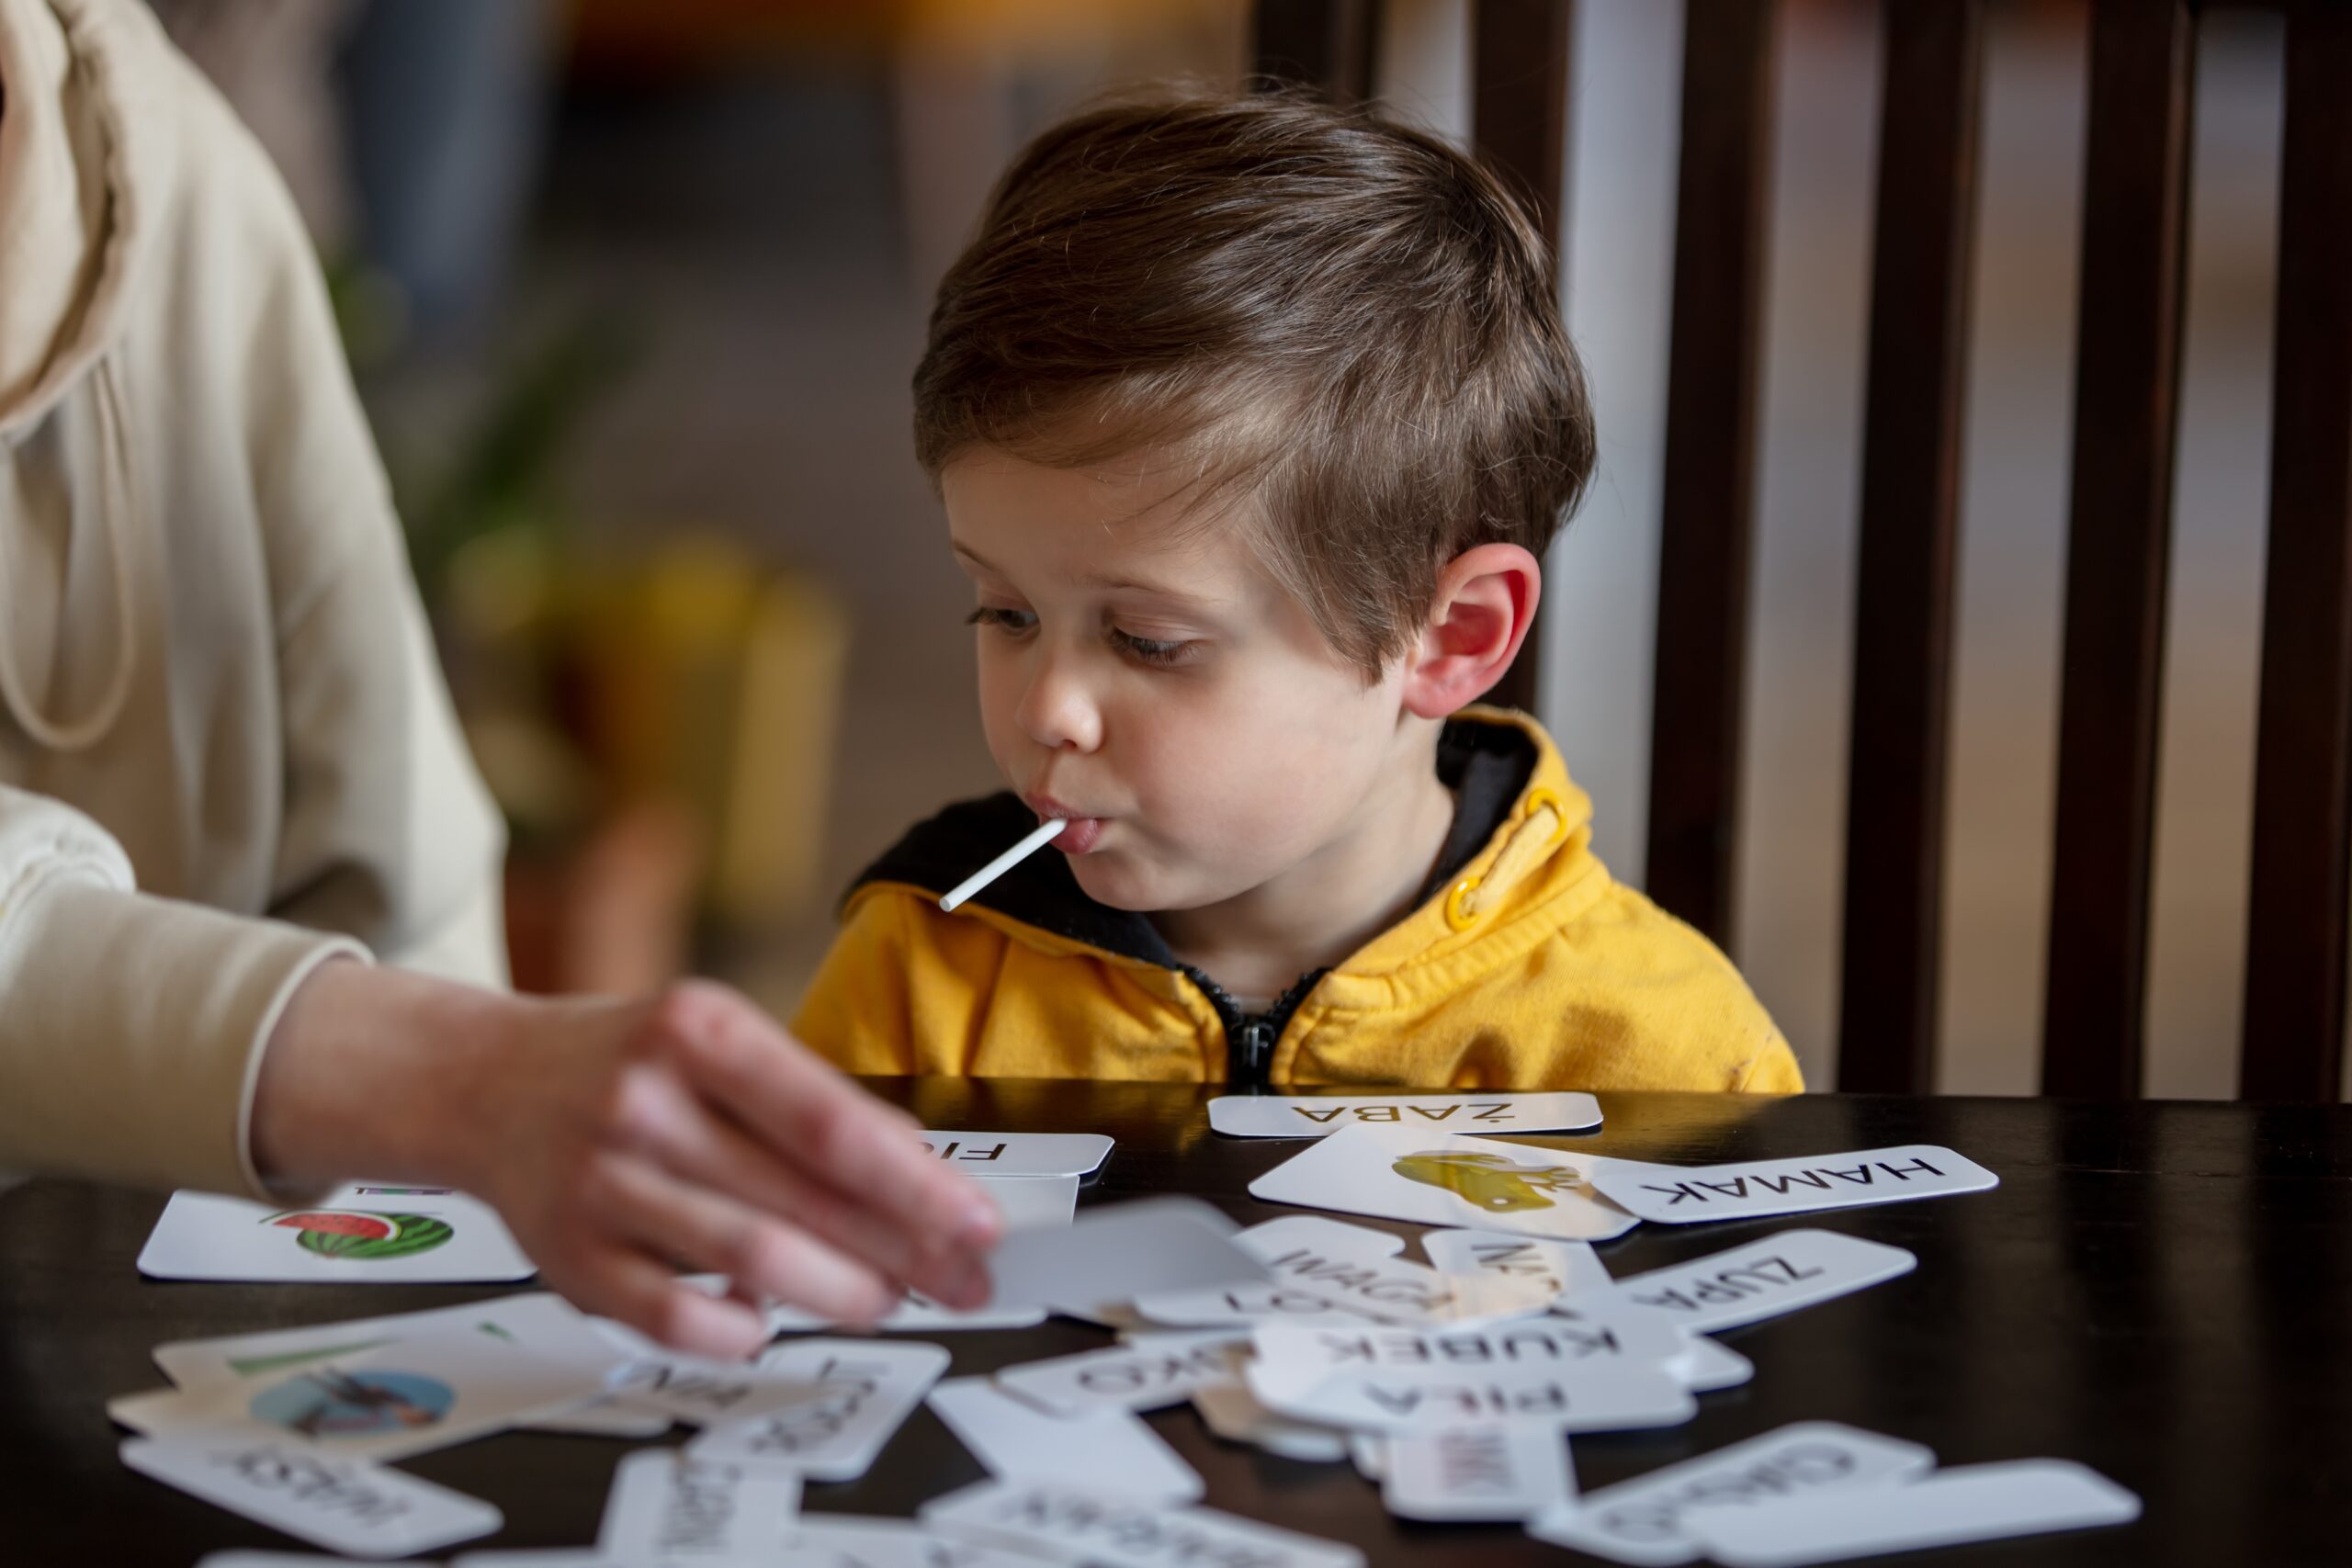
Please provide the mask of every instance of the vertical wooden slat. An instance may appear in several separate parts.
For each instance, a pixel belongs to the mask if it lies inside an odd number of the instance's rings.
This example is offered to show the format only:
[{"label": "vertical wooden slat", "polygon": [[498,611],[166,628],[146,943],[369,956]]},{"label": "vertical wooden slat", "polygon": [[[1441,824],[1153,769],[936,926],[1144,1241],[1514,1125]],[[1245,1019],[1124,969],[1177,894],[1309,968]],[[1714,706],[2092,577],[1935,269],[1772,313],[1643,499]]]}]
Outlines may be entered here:
[{"label": "vertical wooden slat", "polygon": [[1661,534],[1646,884],[1654,898],[1720,942],[1729,944],[1749,599],[1755,412],[1769,190],[1774,0],[1690,0],[1686,18]]},{"label": "vertical wooden slat", "polygon": [[2271,487],[2241,1089],[2245,1099],[2331,1101],[2338,1099],[2346,1003],[2347,850],[2352,848],[2352,10],[2331,5],[2290,12],[2288,26],[2274,371]]},{"label": "vertical wooden slat", "polygon": [[2187,0],[2096,0],[2092,23],[2054,863],[2041,1078],[2047,1094],[2101,1097],[2136,1096],[2142,1085],[2146,953],[2182,312],[2194,24]]},{"label": "vertical wooden slat", "polygon": [[1261,81],[1314,85],[1335,102],[1351,106],[1370,100],[1374,87],[1379,12],[1377,0],[1258,0],[1254,22],[1252,75]]},{"label": "vertical wooden slat", "polygon": [[1955,563],[1982,67],[1982,0],[1913,0],[1886,9],[1858,570],[1838,1081],[1845,1091],[1921,1093],[1931,1091],[1938,1001]]},{"label": "vertical wooden slat", "polygon": [[[1574,14],[1572,0],[1475,0],[1473,15],[1473,143],[1475,152],[1527,200],[1552,251],[1555,273],[1566,244],[1561,223],[1567,131],[1566,107]],[[1541,626],[1530,630],[1519,656],[1486,700],[1534,712],[1539,700]]]}]

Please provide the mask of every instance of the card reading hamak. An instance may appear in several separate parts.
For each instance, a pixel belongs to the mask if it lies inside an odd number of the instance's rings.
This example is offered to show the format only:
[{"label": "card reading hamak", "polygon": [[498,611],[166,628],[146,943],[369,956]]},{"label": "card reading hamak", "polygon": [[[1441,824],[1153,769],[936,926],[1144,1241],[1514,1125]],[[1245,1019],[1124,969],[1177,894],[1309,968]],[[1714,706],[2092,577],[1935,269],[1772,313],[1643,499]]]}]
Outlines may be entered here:
[{"label": "card reading hamak", "polygon": [[1213,1100],[1208,1107],[1212,1129],[1222,1134],[1245,1137],[1290,1138],[1321,1137],[1352,1124],[1409,1125],[1422,1130],[1472,1133],[1582,1132],[1599,1127],[1603,1118],[1598,1102],[1590,1094],[1566,1091],[1473,1093],[1392,1094],[1335,1097],[1228,1094]]},{"label": "card reading hamak", "polygon": [[1988,1190],[1998,1185],[1997,1175],[1948,1148],[1936,1145],[1904,1145],[1843,1154],[1697,1167],[1680,1167],[1609,1158],[1599,1161],[1589,1175],[1593,1187],[1645,1221],[1679,1224],[1767,1217],[1871,1205]]}]

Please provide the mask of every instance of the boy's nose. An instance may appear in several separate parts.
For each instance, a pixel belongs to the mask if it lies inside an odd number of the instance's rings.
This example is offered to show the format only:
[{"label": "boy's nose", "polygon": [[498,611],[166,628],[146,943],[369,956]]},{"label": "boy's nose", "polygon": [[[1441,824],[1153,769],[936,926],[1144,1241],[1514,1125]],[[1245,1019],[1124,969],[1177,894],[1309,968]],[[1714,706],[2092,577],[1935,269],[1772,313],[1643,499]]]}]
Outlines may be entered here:
[{"label": "boy's nose", "polygon": [[1049,750],[1094,750],[1101,743],[1102,716],[1080,681],[1075,680],[1060,662],[1049,660],[1042,662],[1026,691],[1017,716],[1023,730],[1034,742]]}]

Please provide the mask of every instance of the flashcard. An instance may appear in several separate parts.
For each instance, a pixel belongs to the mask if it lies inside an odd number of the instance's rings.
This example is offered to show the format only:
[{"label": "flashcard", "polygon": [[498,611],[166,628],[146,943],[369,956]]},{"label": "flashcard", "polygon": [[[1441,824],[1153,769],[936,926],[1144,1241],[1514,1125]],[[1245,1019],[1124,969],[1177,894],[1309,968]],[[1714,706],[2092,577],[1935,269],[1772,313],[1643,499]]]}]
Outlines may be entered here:
[{"label": "flashcard", "polygon": [[905,1519],[829,1514],[803,1515],[788,1529],[783,1553],[760,1560],[775,1568],[1041,1568],[1038,1558],[1010,1551],[978,1541],[939,1535]]},{"label": "flashcard", "polygon": [[500,1510],[487,1503],[372,1462],[322,1455],[306,1445],[279,1438],[254,1439],[250,1434],[200,1432],[125,1441],[119,1452],[128,1467],[217,1506],[345,1556],[377,1559],[403,1556],[495,1532],[504,1523]]},{"label": "flashcard", "polygon": [[1450,1381],[1491,1369],[1530,1369],[1569,1375],[1627,1368],[1661,1369],[1686,1350],[1687,1337],[1661,1314],[1623,1310],[1597,1313],[1575,1322],[1550,1315],[1479,1329],[1416,1332],[1394,1328],[1336,1330],[1277,1325],[1262,1326],[1254,1335],[1253,1384],[1262,1393],[1302,1393],[1336,1374],[1375,1373],[1392,1381]]},{"label": "flashcard", "polygon": [[1699,1560],[1703,1550],[1683,1526],[1686,1515],[1698,1507],[1721,1505],[1759,1506],[1785,1498],[1818,1506],[1827,1494],[1852,1488],[1887,1485],[1928,1472],[1935,1458],[1926,1448],[1833,1423],[1798,1423],[1615,1485],[1536,1517],[1526,1528],[1537,1539],[1642,1568],[1666,1568]]},{"label": "flashcard", "polygon": [[1695,1393],[1717,1392],[1751,1382],[1757,1371],[1753,1361],[1741,1353],[1703,1334],[1689,1335],[1687,1349],[1668,1363],[1668,1368]]},{"label": "flashcard", "polygon": [[187,1190],[174,1193],[137,1259],[141,1274],[154,1279],[288,1282],[383,1283],[509,1281],[526,1278],[536,1271],[491,1207],[450,1190],[366,1183],[341,1188],[321,1205],[289,1210]]},{"label": "flashcard", "polygon": [[1681,1167],[1614,1159],[1602,1159],[1590,1173],[1591,1183],[1606,1196],[1641,1218],[1668,1224],[1764,1217],[1834,1210],[1987,1190],[1998,1186],[1998,1176],[1950,1149],[1935,1145],[1904,1145],[1844,1154],[1696,1167]]},{"label": "flashcard", "polygon": [[1358,1473],[1367,1480],[1379,1481],[1385,1474],[1390,1439],[1385,1434],[1357,1431],[1350,1434],[1349,1442],[1350,1458]]},{"label": "flashcard", "polygon": [[1228,1441],[1258,1447],[1281,1457],[1306,1462],[1335,1462],[1349,1456],[1348,1434],[1340,1430],[1292,1420],[1264,1405],[1236,1373],[1236,1381],[1207,1385],[1195,1390],[1191,1401],[1213,1434]]},{"label": "flashcard", "polygon": [[608,1557],[661,1556],[683,1559],[753,1559],[773,1551],[798,1508],[802,1477],[782,1465],[705,1459],[669,1449],[650,1449],[628,1454],[616,1467],[597,1540],[598,1551]]},{"label": "flashcard", "polygon": [[1684,1515],[1683,1525],[1708,1555],[1726,1568],[1792,1568],[1853,1558],[2127,1523],[2141,1517],[2141,1498],[2084,1465],[2060,1460],[2032,1460],[1951,1468],[1907,1483],[1838,1494],[1834,1496],[1759,1503],[1752,1506],[1694,1506]]},{"label": "flashcard", "polygon": [[664,1415],[673,1419],[704,1427],[749,1422],[823,1398],[827,1388],[800,1373],[766,1365],[718,1360],[673,1351],[644,1340],[644,1350],[612,1379],[611,1398],[625,1408]]},{"label": "flashcard", "polygon": [[1554,1294],[1546,1281],[1500,1275],[1448,1275],[1393,1255],[1402,1248],[1401,1238],[1365,1227],[1296,1216],[1255,1226],[1237,1238],[1243,1248],[1264,1264],[1276,1285],[1306,1291],[1343,1311],[1383,1321],[1430,1326],[1465,1326],[1538,1314],[1550,1304]]},{"label": "flashcard", "polygon": [[1633,1226],[1636,1219],[1593,1190],[1589,1179],[1595,1157],[1541,1147],[1402,1126],[1357,1124],[1328,1136],[1250,1184],[1251,1194],[1267,1201],[1451,1227],[1464,1226],[1566,1240],[1608,1239]]},{"label": "flashcard", "polygon": [[1464,1133],[1525,1133],[1588,1131],[1601,1124],[1600,1103],[1590,1095],[1576,1091],[1346,1095],[1341,1097],[1228,1094],[1213,1100],[1208,1109],[1213,1131],[1231,1136],[1278,1138],[1321,1137],[1350,1124],[1408,1125],[1420,1129]]},{"label": "flashcard", "polygon": [[1452,1372],[1335,1371],[1310,1387],[1284,1375],[1261,1357],[1244,1369],[1250,1389],[1264,1404],[1288,1416],[1317,1424],[1396,1434],[1453,1426],[1513,1421],[1546,1424],[1563,1432],[1616,1431],[1679,1425],[1697,1414],[1693,1396],[1679,1379],[1662,1366],[1605,1364],[1594,1371],[1561,1371],[1539,1365],[1515,1364]]},{"label": "flashcard", "polygon": [[132,1396],[109,1403],[108,1415],[138,1431],[162,1437],[199,1430],[241,1433],[249,1441],[288,1437],[313,1444],[322,1454],[386,1461],[460,1443],[548,1412],[578,1404],[604,1392],[600,1374],[538,1358],[492,1335],[462,1327],[392,1342],[353,1356],[330,1358],[241,1382]]},{"label": "flashcard", "polygon": [[1429,1521],[1521,1521],[1567,1501],[1576,1492],[1567,1440],[1558,1429],[1529,1423],[1502,1423],[1399,1435],[1388,1439],[1381,1492],[1391,1515]]},{"label": "flashcard", "polygon": [[369,1351],[395,1342],[456,1329],[471,1328],[522,1348],[543,1359],[568,1364],[602,1377],[616,1370],[625,1359],[586,1315],[552,1292],[530,1292],[445,1308],[289,1329],[166,1343],[151,1352],[158,1367],[181,1388],[193,1389],[233,1383],[322,1359]]},{"label": "flashcard", "polygon": [[1711,1333],[1748,1324],[1846,1294],[1909,1272],[1917,1266],[1917,1256],[1905,1249],[1837,1233],[1807,1228],[1782,1232],[1740,1247],[1623,1280],[1614,1288],[1622,1299],[1663,1311],[1692,1333]]},{"label": "flashcard", "polygon": [[931,1390],[927,1402],[933,1412],[993,1477],[1004,1482],[1053,1481],[1091,1491],[1169,1505],[1195,1502],[1205,1494],[1201,1477],[1143,1421],[1128,1410],[1106,1405],[1075,1417],[1057,1417],[1001,1390],[984,1377],[944,1380]]},{"label": "flashcard", "polygon": [[1237,1227],[1213,1206],[1193,1198],[1158,1198],[1097,1208],[1065,1227],[1014,1230],[1004,1238],[988,1262],[1001,1304],[1068,1305],[1080,1310],[1156,1292],[1249,1282],[1263,1279],[1266,1271],[1231,1240]]},{"label": "flashcard", "polygon": [[1138,1299],[1133,1306],[1148,1322],[1178,1328],[1249,1327],[1266,1320],[1341,1325],[1374,1321],[1366,1315],[1341,1307],[1323,1296],[1268,1280],[1251,1284],[1149,1295]]},{"label": "flashcard", "polygon": [[1143,1413],[1183,1402],[1197,1388],[1238,1377],[1224,1341],[1177,1348],[1129,1345],[1021,1364],[1001,1370],[995,1376],[998,1385],[1055,1415],[1072,1416],[1104,1404]]},{"label": "flashcard", "polygon": [[[1080,1179],[1068,1176],[976,1177],[973,1180],[998,1203],[1009,1231],[1071,1224]],[[966,1312],[949,1308],[912,1292],[874,1326],[880,1332],[926,1333],[1028,1327],[1043,1322],[1047,1314],[1041,1304],[996,1303]],[[793,1307],[772,1303],[767,1310],[771,1334],[830,1330],[841,1326],[833,1321]]]},{"label": "flashcard", "polygon": [[1113,1146],[1113,1138],[1098,1134],[987,1133],[953,1131],[923,1131],[919,1136],[934,1156],[977,1177],[1007,1178],[1059,1177],[1082,1178],[1098,1170]]},{"label": "flashcard", "polygon": [[787,1463],[814,1481],[850,1481],[865,1474],[885,1446],[953,1360],[950,1350],[932,1344],[839,1339],[793,1341],[772,1348],[760,1359],[763,1369],[807,1382],[809,1397],[744,1421],[712,1427],[688,1446],[688,1452],[704,1459]]},{"label": "flashcard", "polygon": [[674,1424],[667,1415],[631,1409],[605,1395],[569,1410],[541,1415],[517,1424],[522,1429],[556,1434],[628,1439],[650,1439],[665,1436]]},{"label": "flashcard", "polygon": [[1182,1568],[1206,1562],[1251,1564],[1251,1568],[1361,1568],[1364,1558],[1356,1549],[1204,1508],[1164,1508],[1067,1486],[1035,1483],[986,1482],[923,1505],[921,1517],[933,1528],[995,1540],[1067,1560],[1081,1560],[1102,1568]]},{"label": "flashcard", "polygon": [[1471,1229],[1431,1230],[1421,1237],[1422,1249],[1433,1267],[1447,1274],[1492,1275],[1544,1280],[1549,1285],[1555,1299],[1611,1284],[1611,1276],[1589,1242],[1555,1240]]}]

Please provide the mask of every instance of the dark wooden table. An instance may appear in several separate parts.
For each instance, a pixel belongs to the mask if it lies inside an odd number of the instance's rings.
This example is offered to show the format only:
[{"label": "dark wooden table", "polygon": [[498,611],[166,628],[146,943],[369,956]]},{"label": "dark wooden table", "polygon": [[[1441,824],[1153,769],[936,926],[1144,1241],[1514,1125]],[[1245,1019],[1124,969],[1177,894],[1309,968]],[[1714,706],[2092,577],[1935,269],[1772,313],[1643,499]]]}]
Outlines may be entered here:
[{"label": "dark wooden table", "polygon": [[[1948,1465],[2046,1455],[2083,1461],[2143,1496],[2144,1520],[2121,1529],[1905,1557],[1905,1562],[2291,1564],[2352,1561],[2352,1108],[1814,1096],[1780,1100],[1607,1094],[1600,1134],[1533,1142],[1679,1162],[1813,1154],[1918,1142],[1949,1145],[2000,1173],[1997,1191],[1818,1217],[1635,1231],[1602,1251],[1619,1275],[1705,1254],[1792,1224],[1821,1225],[1904,1246],[1921,1258],[1912,1276],[1725,1337],[1758,1364],[1752,1384],[1703,1397],[1695,1422],[1667,1432],[1575,1438],[1578,1476],[1588,1491],[1800,1419],[1829,1418],[1929,1445]],[[0,1564],[186,1564],[213,1548],[289,1546],[285,1538],[134,1474],[119,1464],[107,1399],[163,1382],[147,1352],[158,1342],[442,1305],[497,1292],[436,1287],[241,1286],[141,1281],[132,1261],[162,1205],[154,1194],[40,1181],[0,1196]],[[876,1087],[939,1128],[1103,1131],[1118,1144],[1085,1202],[1169,1191],[1203,1195],[1245,1223],[1288,1212],[1250,1199],[1245,1184],[1303,1145],[1222,1139],[1206,1130],[1206,1089],[1118,1084],[880,1080]],[[1362,1546],[1374,1562],[1491,1563],[1583,1560],[1503,1527],[1425,1527],[1391,1520],[1351,1466],[1304,1464],[1221,1444],[1181,1406],[1148,1419],[1207,1480],[1207,1505]],[[406,1461],[402,1468],[496,1503],[509,1525],[482,1547],[581,1546],[593,1540],[614,1464],[630,1445],[598,1438],[511,1433]],[[808,1510],[900,1515],[983,1472],[928,1411],[918,1411],[862,1481],[808,1489]],[[1057,1318],[1034,1330],[946,1335],[959,1376],[1107,1343],[1102,1331]]]}]

